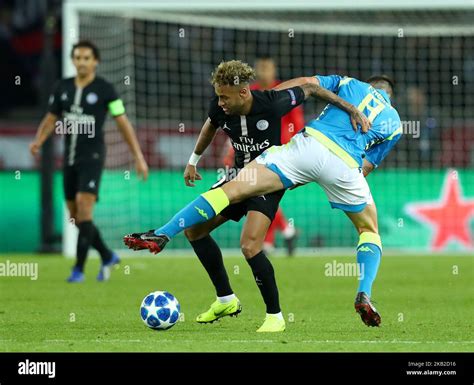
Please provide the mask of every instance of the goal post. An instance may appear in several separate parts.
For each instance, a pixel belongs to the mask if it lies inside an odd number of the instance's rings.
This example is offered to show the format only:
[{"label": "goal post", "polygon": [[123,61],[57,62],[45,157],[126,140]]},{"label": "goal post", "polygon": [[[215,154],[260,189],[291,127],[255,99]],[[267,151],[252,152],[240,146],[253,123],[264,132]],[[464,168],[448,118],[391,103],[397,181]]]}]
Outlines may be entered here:
[{"label": "goal post", "polygon": [[[446,139],[446,132],[468,130],[473,127],[474,98],[472,68],[474,4],[464,1],[381,1],[363,0],[357,2],[342,0],[325,1],[275,0],[270,3],[260,0],[225,3],[214,1],[191,1],[67,0],[63,7],[63,76],[72,76],[75,72],[69,57],[72,45],[79,39],[91,39],[98,45],[102,57],[98,73],[114,84],[125,104],[128,116],[134,125],[152,171],[149,182],[141,183],[134,175],[132,159],[112,121],[106,121],[107,161],[95,218],[107,242],[114,248],[121,248],[121,237],[128,231],[146,230],[160,225],[199,192],[206,190],[215,181],[225,147],[225,138],[219,134],[199,164],[205,178],[195,189],[185,188],[182,173],[207,112],[208,101],[213,92],[208,82],[212,69],[221,61],[237,58],[252,64],[259,56],[271,56],[276,62],[280,80],[304,75],[340,73],[363,79],[374,73],[386,73],[394,77],[399,87],[396,103],[405,125],[403,138],[381,168],[371,175],[370,185],[378,206],[385,249],[430,250],[430,229],[407,213],[405,205],[416,200],[428,201],[439,197],[449,168],[456,168],[465,193],[474,197],[473,176],[459,154],[469,156],[455,139]],[[353,249],[357,236],[343,214],[329,208],[326,198],[317,186],[310,186],[287,193],[282,202],[286,217],[300,232],[299,249],[311,253],[322,248],[328,250]],[[228,223],[216,231],[215,238],[222,248],[239,248],[240,224]],[[74,255],[77,235],[64,214],[63,252],[69,256]],[[304,107],[306,121],[314,116],[324,105],[309,100]],[[168,246],[177,250],[190,248],[181,234]]]}]

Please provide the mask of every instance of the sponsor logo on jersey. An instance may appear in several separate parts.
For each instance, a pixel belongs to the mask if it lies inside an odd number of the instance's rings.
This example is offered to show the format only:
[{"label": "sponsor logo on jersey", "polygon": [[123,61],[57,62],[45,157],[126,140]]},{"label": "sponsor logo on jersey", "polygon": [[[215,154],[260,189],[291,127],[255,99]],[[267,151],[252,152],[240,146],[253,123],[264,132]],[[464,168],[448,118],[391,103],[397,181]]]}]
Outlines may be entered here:
[{"label": "sponsor logo on jersey", "polygon": [[259,120],[256,124],[257,129],[261,131],[266,130],[269,126],[269,122],[266,120]]},{"label": "sponsor logo on jersey", "polygon": [[[264,139],[266,140],[260,143],[253,143],[253,138],[245,138],[248,139],[252,139],[251,143],[237,143],[233,141],[232,140],[232,144],[235,150],[247,153],[254,152],[261,152],[265,149],[269,147],[270,145],[269,139]],[[242,136],[241,139],[242,141]]]},{"label": "sponsor logo on jersey", "polygon": [[98,98],[97,94],[93,92],[90,92],[86,97],[86,99],[87,103],[91,104],[95,104],[97,102]]}]

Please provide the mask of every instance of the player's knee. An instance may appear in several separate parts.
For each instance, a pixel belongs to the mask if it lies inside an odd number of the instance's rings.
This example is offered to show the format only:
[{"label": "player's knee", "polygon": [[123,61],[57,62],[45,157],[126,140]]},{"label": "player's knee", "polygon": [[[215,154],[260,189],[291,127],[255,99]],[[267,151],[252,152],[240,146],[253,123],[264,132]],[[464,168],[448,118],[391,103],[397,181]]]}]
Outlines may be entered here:
[{"label": "player's knee", "polygon": [[240,185],[237,183],[235,183],[230,182],[221,187],[223,188],[222,189],[225,193],[229,201],[229,204],[234,204],[244,200],[244,197],[242,197],[242,191]]},{"label": "player's knee", "polygon": [[186,237],[190,242],[198,240],[208,235],[209,233],[208,231],[195,227],[191,227],[187,229],[185,229],[184,233]]},{"label": "player's knee", "polygon": [[245,182],[241,180],[237,181],[232,181],[222,186],[222,188],[226,194],[230,204],[238,203],[258,194],[258,190],[256,186],[256,182]]},{"label": "player's knee", "polygon": [[250,259],[251,258],[257,254],[262,250],[262,244],[257,239],[252,237],[248,237],[241,240],[241,250],[246,259]]},{"label": "player's knee", "polygon": [[90,211],[86,211],[82,212],[79,211],[76,217],[76,224],[87,221],[91,221],[92,219],[92,214]]},{"label": "player's knee", "polygon": [[77,223],[92,219],[92,215],[93,207],[87,200],[81,199],[77,199],[76,202],[76,207],[77,207],[75,215],[76,221]]},{"label": "player's knee", "polygon": [[365,224],[356,226],[356,228],[358,232],[359,235],[365,232],[369,233],[373,233],[378,234],[378,229],[376,225],[374,224],[372,224],[368,223],[370,224]]}]

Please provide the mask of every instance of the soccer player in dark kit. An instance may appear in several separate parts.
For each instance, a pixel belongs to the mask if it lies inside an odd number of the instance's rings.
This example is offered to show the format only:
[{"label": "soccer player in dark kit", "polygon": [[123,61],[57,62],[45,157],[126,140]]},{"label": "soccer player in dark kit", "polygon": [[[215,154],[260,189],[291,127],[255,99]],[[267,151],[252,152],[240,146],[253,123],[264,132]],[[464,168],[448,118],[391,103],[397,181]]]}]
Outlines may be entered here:
[{"label": "soccer player in dark kit", "polygon": [[107,112],[113,117],[135,160],[137,173],[146,181],[148,174],[148,167],[141,150],[133,128],[125,113],[124,105],[111,83],[96,75],[96,69],[100,58],[98,48],[90,41],[80,41],[72,47],[71,58],[77,71],[76,76],[58,81],[50,97],[48,111],[38,128],[35,140],[30,145],[30,152],[36,156],[45,140],[55,131],[65,136],[65,146],[63,170],[63,181],[65,197],[70,216],[74,221],[79,230],[76,259],[76,263],[67,282],[84,282],[84,267],[90,245],[99,252],[102,264],[96,280],[107,281],[110,277],[111,267],[119,262],[118,255],[107,247],[98,229],[93,222],[93,211],[98,198],[100,181],[105,161],[106,150],[103,127]]},{"label": "soccer player in dark kit", "polygon": [[[294,87],[279,91],[250,91],[250,84],[255,76],[254,69],[247,64],[237,60],[223,62],[215,69],[211,81],[216,95],[210,103],[208,118],[204,124],[184,174],[186,184],[192,186],[194,181],[201,178],[196,169],[197,162],[220,128],[230,137],[235,153],[235,164],[240,170],[267,149],[276,144],[281,144],[281,118],[311,95],[333,103],[342,103],[341,107],[352,113],[357,121],[361,123],[362,115],[357,110],[333,93],[313,84]],[[242,231],[240,243],[241,249],[251,269],[266,306],[266,319],[257,332],[281,332],[285,330],[285,322],[280,308],[279,297],[274,270],[263,249],[264,238],[279,206],[284,189],[271,193],[254,197],[229,206],[218,215],[186,230],[185,234],[215,286],[217,298],[208,310],[197,317],[198,323],[211,323],[222,317],[238,314],[241,310],[240,302],[232,290],[223,262],[221,250],[209,233],[229,220],[239,221],[245,214],[247,218]],[[135,250],[147,248],[152,252],[160,252],[154,240],[158,233],[151,232],[143,234],[135,234],[125,237],[125,243]],[[217,190],[233,178],[222,178],[208,193]],[[206,218],[207,213],[196,206],[196,214]],[[249,183],[257,183],[252,174],[247,175]]]}]

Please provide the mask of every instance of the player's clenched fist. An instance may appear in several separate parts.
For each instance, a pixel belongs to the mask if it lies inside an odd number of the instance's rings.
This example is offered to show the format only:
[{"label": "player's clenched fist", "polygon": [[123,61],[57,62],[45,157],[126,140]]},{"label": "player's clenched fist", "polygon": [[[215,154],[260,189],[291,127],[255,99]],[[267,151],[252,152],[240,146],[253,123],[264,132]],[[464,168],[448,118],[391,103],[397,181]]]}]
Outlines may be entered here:
[{"label": "player's clenched fist", "polygon": [[193,187],[195,186],[194,182],[196,181],[194,180],[202,180],[202,179],[201,175],[197,172],[196,166],[195,166],[188,164],[187,165],[184,172],[184,178],[186,186]]}]

